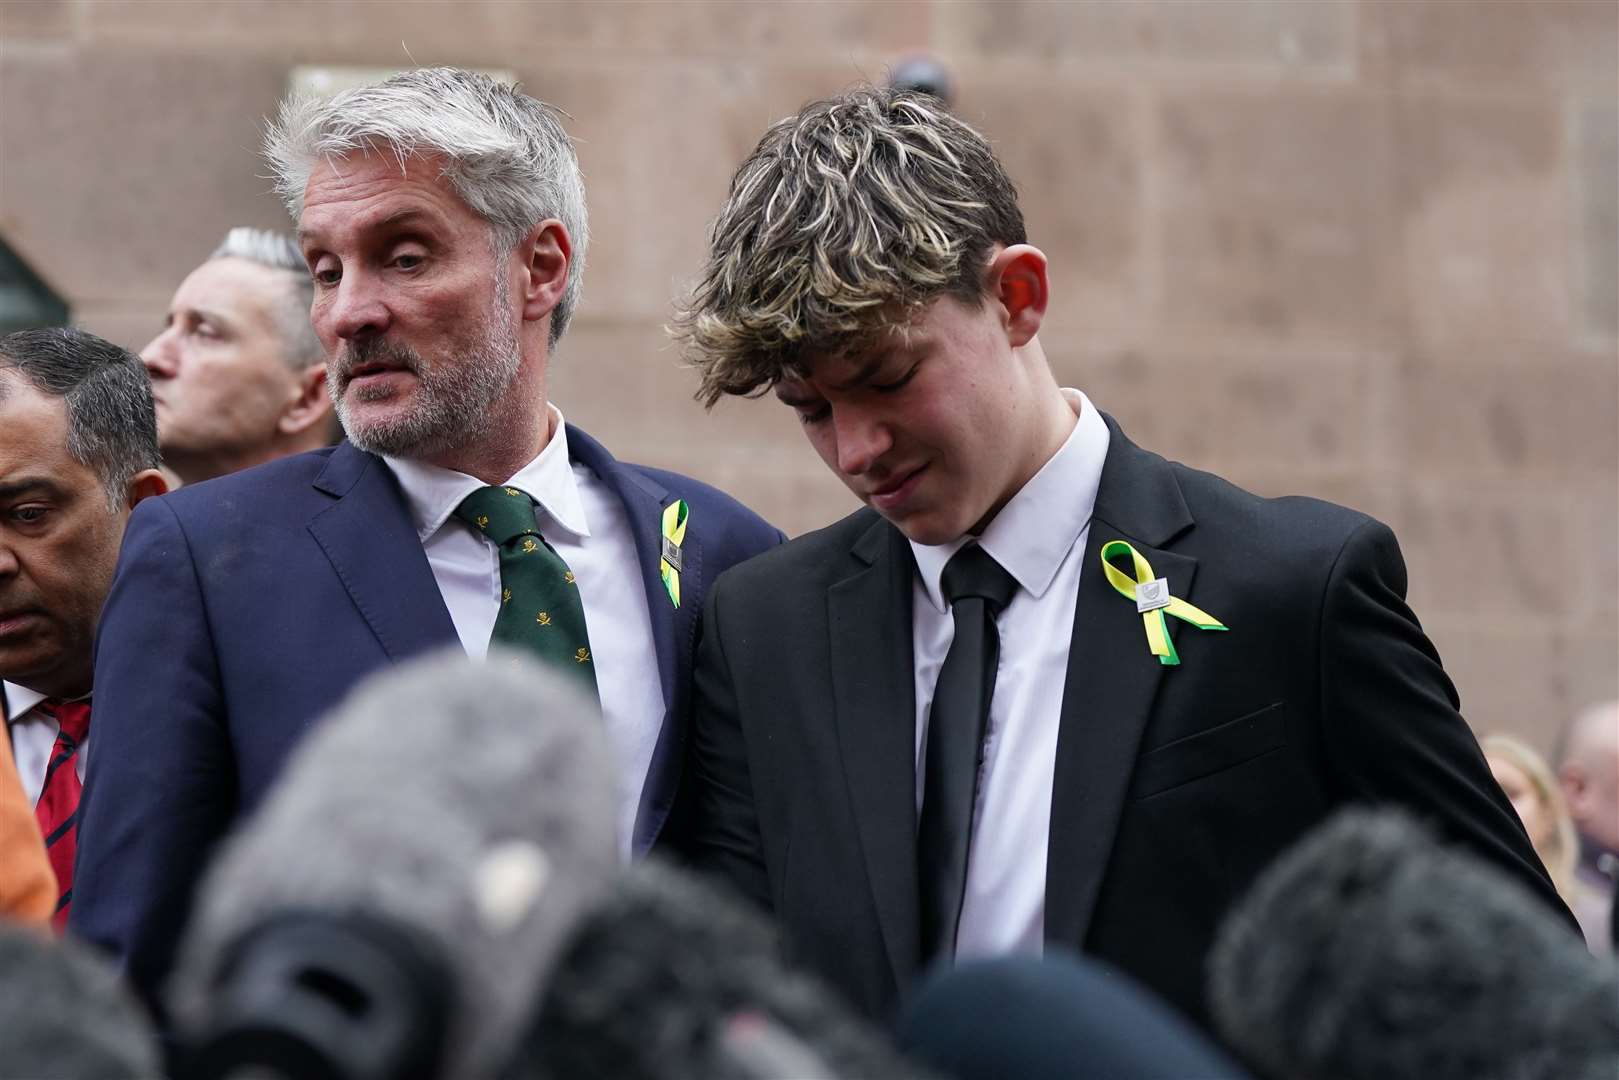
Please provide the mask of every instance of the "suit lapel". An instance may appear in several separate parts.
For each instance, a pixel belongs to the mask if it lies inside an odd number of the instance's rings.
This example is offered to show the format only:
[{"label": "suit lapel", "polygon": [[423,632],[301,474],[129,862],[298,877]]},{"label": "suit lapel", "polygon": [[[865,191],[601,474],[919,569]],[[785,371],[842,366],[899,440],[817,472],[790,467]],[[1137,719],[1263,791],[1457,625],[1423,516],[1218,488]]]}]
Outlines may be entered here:
[{"label": "suit lapel", "polygon": [[622,465],[602,446],[574,425],[567,425],[567,438],[571,459],[586,466],[617,495],[623,506],[637,554],[637,564],[645,591],[665,710],[637,811],[631,850],[638,856],[650,850],[673,804],[683,753],[690,680],[681,676],[690,671],[704,587],[701,531],[705,523],[693,520],[681,545],[681,607],[673,606],[659,574],[662,510],[678,497],[640,470]]},{"label": "suit lapel", "polygon": [[915,832],[915,702],[911,616],[913,562],[902,534],[876,516],[851,551],[864,568],[828,589],[828,613],[836,731],[868,875],[889,959],[898,985],[904,986],[919,957]]},{"label": "suit lapel", "polygon": [[[1173,595],[1190,598],[1197,560],[1164,547],[1193,523],[1171,469],[1163,459],[1131,445],[1111,418],[1106,418],[1111,438],[1084,551],[1062,705],[1055,765],[1048,850],[1045,939],[1079,948],[1084,941],[1101,887],[1143,733],[1163,680],[1175,675],[1149,652],[1141,617],[1131,602],[1110,587],[1100,567],[1100,548],[1111,539],[1128,540],[1169,583]],[[1185,627],[1170,626],[1172,636],[1187,632]]]},{"label": "suit lapel", "polygon": [[340,443],[313,485],[337,500],[310,520],[308,527],[389,658],[397,663],[431,649],[459,642],[458,636],[391,471],[377,458]]}]

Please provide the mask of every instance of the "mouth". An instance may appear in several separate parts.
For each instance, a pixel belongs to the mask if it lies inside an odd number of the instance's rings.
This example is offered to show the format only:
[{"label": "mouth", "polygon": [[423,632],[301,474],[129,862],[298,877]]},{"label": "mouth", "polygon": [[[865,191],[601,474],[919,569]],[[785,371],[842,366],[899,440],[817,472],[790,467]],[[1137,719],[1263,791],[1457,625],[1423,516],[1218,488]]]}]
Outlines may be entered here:
[{"label": "mouth", "polygon": [[888,512],[898,509],[911,497],[927,468],[926,464],[910,470],[892,475],[890,479],[867,492],[866,497],[870,504],[881,512]]},{"label": "mouth", "polygon": [[38,614],[32,610],[20,609],[21,610],[0,612],[0,639],[26,628],[31,621],[38,618]]}]

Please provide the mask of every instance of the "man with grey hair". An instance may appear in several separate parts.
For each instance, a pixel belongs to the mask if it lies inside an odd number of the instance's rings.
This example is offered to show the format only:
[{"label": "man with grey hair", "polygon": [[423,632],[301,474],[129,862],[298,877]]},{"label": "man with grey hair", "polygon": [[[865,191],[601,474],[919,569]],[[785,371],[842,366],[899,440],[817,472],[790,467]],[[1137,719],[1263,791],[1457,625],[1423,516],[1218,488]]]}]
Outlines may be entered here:
[{"label": "man with grey hair", "polygon": [[1619,916],[1619,764],[1619,701],[1608,701],[1585,708],[1569,722],[1560,739],[1558,776],[1580,841],[1580,857],[1576,869],[1571,906],[1594,953],[1607,954],[1619,944],[1613,923]]},{"label": "man with grey hair", "polygon": [[198,871],[230,822],[259,804],[300,735],[367,673],[452,642],[481,659],[493,641],[528,649],[576,675],[597,701],[620,765],[616,822],[624,855],[644,854],[669,826],[683,746],[691,657],[705,585],[720,570],[780,540],[780,534],[724,494],[680,475],[619,463],[547,400],[548,365],[577,302],[587,238],[582,182],[569,138],[550,107],[479,74],[431,68],[325,99],[288,102],[267,138],[267,154],[315,283],[311,319],[327,355],[327,385],[349,440],[177,493],[134,518],[106,616],[97,667],[103,745],[90,770],[75,929],[120,957],[138,987],[149,993],[165,975]]},{"label": "man with grey hair", "polygon": [[230,230],[208,260],[187,276],[174,295],[162,330],[140,353],[151,376],[164,464],[187,485],[331,443],[336,427],[325,385],[324,353],[309,320],[314,285],[297,244],[287,234],[241,226]]},{"label": "man with grey hair", "polygon": [[[57,926],[65,920],[72,896],[77,814],[88,749],[93,675],[92,646],[130,510],[144,499],[164,492],[149,383],[135,355],[79,329],[48,328],[19,331],[0,338],[0,680],[0,704],[23,788],[32,804],[55,878],[54,909]],[[138,649],[152,650],[152,638],[137,644]]]}]

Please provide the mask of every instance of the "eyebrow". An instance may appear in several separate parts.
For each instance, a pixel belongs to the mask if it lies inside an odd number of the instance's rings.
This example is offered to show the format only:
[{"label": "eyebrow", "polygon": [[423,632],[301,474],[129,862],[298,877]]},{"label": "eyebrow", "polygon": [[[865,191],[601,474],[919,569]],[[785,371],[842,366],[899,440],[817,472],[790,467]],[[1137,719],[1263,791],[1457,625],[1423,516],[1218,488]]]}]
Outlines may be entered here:
[{"label": "eyebrow", "polygon": [[194,307],[189,309],[189,313],[203,320],[229,327],[234,325],[233,320],[224,313],[211,308]]},{"label": "eyebrow", "polygon": [[49,477],[39,476],[25,476],[19,479],[0,483],[0,501],[5,501],[36,492],[48,495],[61,495],[63,487]]},{"label": "eyebrow", "polygon": [[[430,220],[433,216],[423,207],[404,207],[373,222],[364,223],[362,227],[367,231],[380,231],[412,223],[419,219]],[[312,233],[300,226],[295,234],[301,243],[309,239]]]}]

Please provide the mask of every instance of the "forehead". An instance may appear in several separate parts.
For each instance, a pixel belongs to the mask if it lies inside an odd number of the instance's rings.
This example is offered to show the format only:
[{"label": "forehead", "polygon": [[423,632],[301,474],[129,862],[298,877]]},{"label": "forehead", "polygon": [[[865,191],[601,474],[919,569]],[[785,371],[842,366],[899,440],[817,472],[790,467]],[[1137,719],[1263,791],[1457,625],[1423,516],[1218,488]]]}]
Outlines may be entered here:
[{"label": "forehead", "polygon": [[403,158],[385,152],[360,152],[325,158],[316,164],[306,185],[304,203],[297,234],[306,247],[312,243],[333,244],[409,221],[455,229],[483,226],[483,220],[464,203],[444,174],[445,159],[437,155],[413,155]]},{"label": "forehead", "polygon": [[0,372],[0,486],[25,477],[44,477],[69,486],[96,482],[93,471],[73,458],[67,448],[68,423],[65,400],[41,393],[23,378],[11,373]]},{"label": "forehead", "polygon": [[174,309],[224,310],[239,315],[250,311],[267,312],[286,297],[293,287],[292,276],[288,272],[236,257],[209,260],[189,274],[177,290],[171,304]]}]

